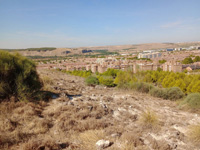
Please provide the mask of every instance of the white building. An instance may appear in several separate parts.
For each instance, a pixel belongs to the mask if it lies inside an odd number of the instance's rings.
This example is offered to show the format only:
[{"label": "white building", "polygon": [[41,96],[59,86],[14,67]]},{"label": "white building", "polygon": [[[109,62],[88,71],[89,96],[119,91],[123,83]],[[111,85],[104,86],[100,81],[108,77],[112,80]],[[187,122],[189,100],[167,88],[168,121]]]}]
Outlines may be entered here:
[{"label": "white building", "polygon": [[154,58],[161,57],[162,55],[163,54],[159,52],[155,52],[153,53],[140,53],[138,54],[138,58],[151,58],[149,59]]}]

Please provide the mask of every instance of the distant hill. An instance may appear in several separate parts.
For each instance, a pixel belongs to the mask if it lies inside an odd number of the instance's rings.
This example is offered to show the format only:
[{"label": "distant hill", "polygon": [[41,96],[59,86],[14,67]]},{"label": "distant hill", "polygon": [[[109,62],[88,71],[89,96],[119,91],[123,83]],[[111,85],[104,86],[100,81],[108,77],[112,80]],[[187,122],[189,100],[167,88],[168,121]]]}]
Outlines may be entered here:
[{"label": "distant hill", "polygon": [[58,56],[77,55],[85,55],[89,53],[83,53],[83,50],[86,51],[93,53],[94,53],[98,52],[102,50],[106,50],[109,52],[117,52],[122,54],[123,53],[134,53],[139,52],[145,50],[154,50],[170,48],[188,47],[191,46],[200,46],[200,42],[185,42],[183,43],[150,43],[140,44],[126,45],[122,45],[104,46],[86,47],[68,48],[58,48],[50,47],[36,48],[18,49],[3,49],[1,50],[6,50],[11,52],[16,51],[17,51],[23,55],[26,56],[44,56],[42,57],[49,56]]},{"label": "distant hill", "polygon": [[12,52],[13,51],[39,51],[37,52],[44,51],[51,51],[57,49],[54,47],[43,47],[41,48],[34,48],[20,49],[0,49],[1,50]]}]

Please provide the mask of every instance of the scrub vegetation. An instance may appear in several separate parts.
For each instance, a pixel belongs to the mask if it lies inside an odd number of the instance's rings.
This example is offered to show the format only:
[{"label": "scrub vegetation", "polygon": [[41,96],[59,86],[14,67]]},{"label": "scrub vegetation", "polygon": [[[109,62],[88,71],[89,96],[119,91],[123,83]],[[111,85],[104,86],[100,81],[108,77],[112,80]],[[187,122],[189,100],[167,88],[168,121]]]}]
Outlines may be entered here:
[{"label": "scrub vegetation", "polygon": [[10,99],[10,97],[14,97],[16,101],[17,100],[27,100],[33,98],[38,91],[39,91],[42,86],[42,84],[39,79],[39,77],[36,71],[36,67],[33,61],[30,60],[18,54],[13,55],[9,53],[4,51],[0,51],[0,99]]},{"label": "scrub vegetation", "polygon": [[91,85],[96,85],[100,84],[109,87],[113,87],[117,86],[118,88],[123,89],[135,90],[144,93],[148,93],[153,96],[165,99],[176,100],[181,99],[186,95],[190,94],[191,93],[196,93],[200,92],[200,75],[194,75],[196,74],[190,75],[185,74],[187,73],[179,73],[160,71],[145,71],[134,73],[131,71],[123,71],[112,69],[108,69],[106,72],[102,73],[103,74],[99,73],[94,74],[90,71],[68,71],[67,73],[78,76],[87,78],[86,79],[86,83],[88,82],[91,77],[88,76],[92,76],[94,77],[96,81]]}]

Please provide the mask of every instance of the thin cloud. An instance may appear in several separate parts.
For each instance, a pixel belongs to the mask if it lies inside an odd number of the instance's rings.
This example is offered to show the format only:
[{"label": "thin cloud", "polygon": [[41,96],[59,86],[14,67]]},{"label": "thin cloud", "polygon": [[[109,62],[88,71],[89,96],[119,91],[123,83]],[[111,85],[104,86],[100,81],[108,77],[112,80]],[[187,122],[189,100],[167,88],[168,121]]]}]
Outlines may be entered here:
[{"label": "thin cloud", "polygon": [[175,22],[167,23],[163,25],[161,25],[161,28],[172,28],[180,26],[182,23],[181,21],[177,21]]},{"label": "thin cloud", "polygon": [[36,37],[40,38],[49,39],[66,40],[76,40],[78,39],[74,37],[70,37],[62,33],[52,32],[54,33],[48,34],[50,33],[35,32],[21,31],[19,31],[15,34],[17,35],[29,37],[34,37],[38,38]]}]

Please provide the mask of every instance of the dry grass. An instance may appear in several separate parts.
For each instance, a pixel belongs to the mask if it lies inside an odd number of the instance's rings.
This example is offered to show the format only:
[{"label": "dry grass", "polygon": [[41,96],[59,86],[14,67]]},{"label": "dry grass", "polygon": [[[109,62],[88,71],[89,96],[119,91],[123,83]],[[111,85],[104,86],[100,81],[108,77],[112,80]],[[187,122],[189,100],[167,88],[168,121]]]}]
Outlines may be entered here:
[{"label": "dry grass", "polygon": [[34,140],[30,140],[22,146],[22,150],[47,150],[45,149],[50,150],[60,150],[69,145],[68,143],[60,144],[56,143],[54,140],[50,139],[36,140],[36,139]]},{"label": "dry grass", "polygon": [[121,136],[120,141],[122,141],[122,149],[125,150],[131,150],[131,148],[137,147],[142,145],[144,144],[140,137],[141,137],[141,133],[140,131],[138,132],[134,131],[136,132],[131,131],[133,132],[126,132]]},{"label": "dry grass", "polygon": [[48,91],[54,91],[54,89],[52,87],[54,84],[53,80],[49,77],[47,76],[41,76],[41,80],[42,80],[44,87],[43,85],[43,90]]},{"label": "dry grass", "polygon": [[141,125],[146,128],[156,128],[158,125],[159,121],[158,117],[155,112],[148,109],[142,113],[139,122],[140,120]]},{"label": "dry grass", "polygon": [[105,135],[103,131],[104,130],[90,130],[86,131],[82,133],[80,133],[78,138],[80,142],[81,148],[81,149],[94,150],[96,149],[96,143],[98,140],[105,139]]},{"label": "dry grass", "polygon": [[18,144],[27,143],[23,149],[36,149],[42,145],[46,145],[45,147],[50,149],[54,146],[53,142],[49,141],[43,141],[47,139],[41,141],[37,141],[37,137],[44,135],[51,134],[55,139],[59,140],[69,138],[73,134],[79,134],[83,141],[83,146],[86,140],[86,136],[91,136],[95,142],[96,137],[102,137],[103,134],[101,129],[105,129],[111,126],[113,126],[112,119],[107,119],[112,117],[112,110],[106,108],[102,108],[98,103],[88,103],[80,102],[80,106],[68,105],[63,105],[56,107],[52,107],[47,104],[47,102],[44,102],[36,104],[29,102],[27,103],[23,102],[11,103],[5,102],[0,104],[0,133],[2,133],[0,137],[0,149],[5,149],[8,147],[12,147]]},{"label": "dry grass", "polygon": [[50,125],[49,121],[40,117],[41,115],[42,109],[40,105],[32,103],[19,102],[15,103],[11,102],[3,102],[5,103],[1,103],[0,108],[1,112],[0,113],[0,134],[1,132],[0,141],[1,141],[0,148],[1,149],[12,146],[12,145],[26,141],[32,137],[38,134],[42,134],[47,132],[49,129]]},{"label": "dry grass", "polygon": [[[143,103],[143,100],[146,99],[145,94],[136,95],[139,93],[135,94],[135,96],[125,99],[121,98],[112,100],[111,96],[105,97],[101,99],[109,108],[102,107],[98,100],[89,99],[88,97],[84,96],[79,99],[73,100],[69,104],[67,99],[66,101],[51,100],[47,102],[39,102],[36,104],[30,102],[26,103],[22,102],[12,103],[0,103],[0,149],[19,149],[26,150],[53,149],[57,150],[62,149],[60,144],[67,143],[70,145],[65,149],[82,150],[92,150],[96,149],[96,141],[103,139],[108,140],[115,143],[107,149],[109,150],[144,150],[148,149],[145,140],[146,140],[144,135],[155,131],[151,129],[154,129],[158,127],[166,127],[160,125],[161,119],[159,120],[158,116],[152,110],[147,110],[140,115],[141,110],[149,104]],[[149,146],[153,149],[162,149],[164,144],[159,141],[149,140]],[[118,108],[126,109],[124,111],[120,111],[119,116],[117,119],[113,112],[119,109]],[[45,84],[51,85],[53,83],[46,78]],[[125,96],[126,92],[121,92],[119,96]],[[128,111],[136,109],[134,112]],[[103,91],[99,91],[97,95]],[[169,142],[167,141],[165,145]],[[92,93],[92,91],[88,95]]]},{"label": "dry grass", "polygon": [[125,144],[124,142],[121,149],[124,150],[134,150],[135,148],[134,143],[125,142]]},{"label": "dry grass", "polygon": [[200,143],[200,124],[196,124],[198,125],[194,125],[190,126],[188,131],[187,134],[189,138],[193,143],[198,144]]}]

